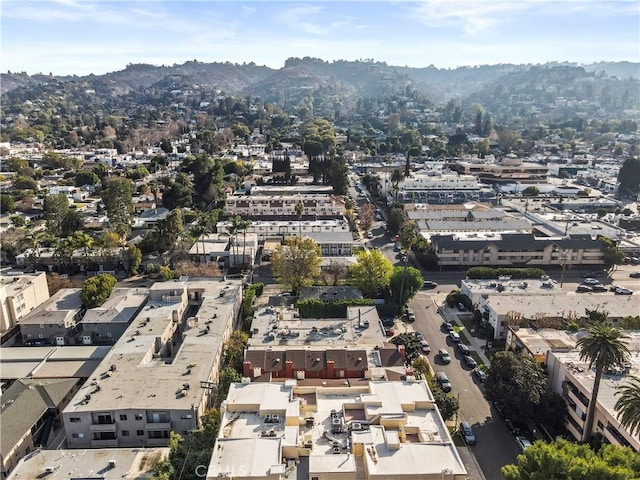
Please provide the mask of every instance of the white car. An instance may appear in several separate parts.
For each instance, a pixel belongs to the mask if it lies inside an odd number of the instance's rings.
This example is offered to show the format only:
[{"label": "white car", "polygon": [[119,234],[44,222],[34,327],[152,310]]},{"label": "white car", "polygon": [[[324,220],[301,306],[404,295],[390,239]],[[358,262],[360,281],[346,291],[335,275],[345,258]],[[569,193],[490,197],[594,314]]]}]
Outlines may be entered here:
[{"label": "white car", "polygon": [[368,239],[372,239],[373,237],[373,233],[369,231],[368,233],[367,231],[367,237]]},{"label": "white car", "polygon": [[523,436],[516,436],[515,438],[518,445],[522,451],[523,451],[532,446],[532,444],[530,440]]},{"label": "white car", "polygon": [[615,294],[622,295],[632,295],[633,293],[633,291],[627,288],[621,287],[616,287],[616,288],[614,291]]},{"label": "white car", "polygon": [[585,278],[583,281],[584,284],[589,285],[596,285],[600,284],[600,281],[594,278]]}]

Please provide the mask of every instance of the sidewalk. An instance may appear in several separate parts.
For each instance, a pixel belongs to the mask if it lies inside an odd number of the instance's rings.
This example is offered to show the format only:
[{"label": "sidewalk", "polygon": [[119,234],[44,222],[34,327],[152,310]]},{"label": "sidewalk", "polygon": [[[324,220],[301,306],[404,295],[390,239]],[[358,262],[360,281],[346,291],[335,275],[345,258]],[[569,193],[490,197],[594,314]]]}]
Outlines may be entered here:
[{"label": "sidewalk", "polygon": [[487,367],[490,366],[490,362],[485,354],[485,348],[486,340],[477,338],[466,331],[465,325],[460,321],[456,310],[444,304],[444,305],[437,308],[444,319],[450,323],[463,329],[461,333],[465,337],[467,345],[476,353]]}]

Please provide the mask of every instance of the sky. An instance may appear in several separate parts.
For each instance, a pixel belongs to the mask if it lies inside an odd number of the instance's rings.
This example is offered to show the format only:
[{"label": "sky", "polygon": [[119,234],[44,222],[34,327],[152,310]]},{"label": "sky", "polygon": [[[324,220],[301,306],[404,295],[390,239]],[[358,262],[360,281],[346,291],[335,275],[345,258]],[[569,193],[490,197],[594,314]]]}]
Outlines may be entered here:
[{"label": "sky", "polygon": [[72,75],[101,74],[124,69],[129,62],[165,65],[181,64],[186,61],[250,63],[281,69],[288,57],[316,57],[327,61],[369,59],[399,66],[453,68],[457,66],[508,63],[545,63],[551,61],[567,61],[585,64],[600,61],[640,61],[640,3],[636,0],[597,1],[593,0],[435,0],[322,1],[148,0],[136,1],[70,0],[1,0],[0,5],[0,71]]}]

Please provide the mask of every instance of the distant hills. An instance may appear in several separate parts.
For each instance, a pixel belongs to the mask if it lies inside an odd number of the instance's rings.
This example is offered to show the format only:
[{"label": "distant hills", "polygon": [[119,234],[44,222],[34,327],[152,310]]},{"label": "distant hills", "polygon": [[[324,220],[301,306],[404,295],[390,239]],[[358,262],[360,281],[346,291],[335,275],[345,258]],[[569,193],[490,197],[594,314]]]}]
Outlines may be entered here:
[{"label": "distant hills", "polygon": [[[575,90],[583,97],[603,91],[602,85],[586,88],[584,84],[616,81],[622,91],[631,90],[625,98],[632,106],[637,104],[638,80],[640,76],[640,64],[628,62],[603,62],[586,65],[571,63],[552,63],[541,65],[523,65],[507,64],[441,69],[432,66],[421,68],[394,66],[372,60],[327,62],[320,59],[306,57],[288,59],[282,68],[275,69],[250,63],[246,64],[189,62],[180,65],[158,66],[143,64],[130,64],[123,70],[100,75],[72,76],[29,75],[22,73],[6,73],[0,75],[0,90],[3,95],[15,94],[20,98],[32,98],[67,86],[66,91],[90,90],[102,102],[125,96],[136,102],[135,97],[150,92],[194,90],[258,97],[264,101],[282,104],[296,104],[320,96],[331,101],[352,103],[357,98],[403,92],[407,87],[419,91],[436,104],[441,104],[452,98],[482,102],[488,97],[500,102],[505,95],[496,95],[497,89],[510,94],[531,95],[530,89],[540,89],[540,84],[550,88],[555,96],[567,95],[574,99]],[[538,85],[530,85],[534,77]]]}]

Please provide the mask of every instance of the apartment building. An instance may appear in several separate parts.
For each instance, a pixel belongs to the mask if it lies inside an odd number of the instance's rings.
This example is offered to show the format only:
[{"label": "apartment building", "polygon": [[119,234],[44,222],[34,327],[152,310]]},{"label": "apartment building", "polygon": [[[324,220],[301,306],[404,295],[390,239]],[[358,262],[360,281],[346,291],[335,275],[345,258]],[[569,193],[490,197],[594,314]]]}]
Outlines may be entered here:
[{"label": "apartment building", "polygon": [[[497,204],[497,196],[493,189],[481,184],[474,175],[460,175],[456,173],[442,173],[428,172],[426,173],[416,173],[399,183],[397,195],[400,203],[411,204],[417,203],[442,205],[455,204],[460,204],[472,201],[476,201]],[[394,198],[395,192],[391,191],[387,193],[391,202]]]},{"label": "apartment building", "polygon": [[628,344],[631,355],[627,363],[621,367],[605,371],[600,382],[592,433],[584,431],[587,410],[592,399],[592,394],[595,376],[595,367],[590,369],[588,363],[580,359],[580,352],[576,350],[567,352],[550,350],[548,355],[547,364],[550,385],[554,391],[563,397],[568,407],[567,430],[579,441],[595,433],[599,433],[603,435],[606,442],[618,445],[632,447],[635,451],[640,452],[640,439],[637,433],[634,435],[622,425],[614,409],[614,405],[619,397],[615,395],[619,388],[627,384],[631,375],[640,376],[640,332],[626,332],[631,338]]},{"label": "apartment building", "polygon": [[293,194],[291,195],[235,195],[227,197],[225,203],[225,214],[230,215],[255,216],[292,216],[298,218],[296,208],[300,203],[303,207],[303,215],[341,215],[345,209],[343,198],[335,195],[319,194]]},{"label": "apartment building", "polygon": [[[303,236],[315,233],[336,233],[345,232],[350,234],[350,228],[347,220],[343,218],[338,219],[322,220],[304,220],[298,221],[297,219],[285,220],[256,220],[251,222],[247,229],[247,234],[251,233],[257,235],[259,241],[263,242],[269,238],[279,238],[283,240],[287,237],[292,236]],[[218,232],[225,232],[229,231],[230,221],[221,221],[216,224],[216,228]]]},{"label": "apartment building", "polygon": [[76,336],[78,325],[85,311],[80,297],[81,289],[64,288],[58,291],[42,304],[19,321],[22,340],[25,345],[65,345],[73,342]]},{"label": "apartment building", "polygon": [[206,475],[207,479],[263,478],[271,480],[294,478],[303,474],[311,479],[369,479],[462,480],[467,478],[467,472],[425,381],[389,382],[327,382],[323,385],[313,385],[303,381],[289,380],[283,383],[233,383],[222,408],[222,421],[220,431]]},{"label": "apartment building", "polygon": [[25,274],[21,273],[14,275],[4,275],[0,276],[0,335],[4,336],[5,333],[16,327],[19,321],[49,298],[49,291],[45,273],[42,272],[33,274]]},{"label": "apartment building", "polygon": [[[96,373],[81,389],[63,413],[63,421],[69,448],[134,447],[149,447],[166,446],[171,431],[183,434],[200,427],[200,416],[212,405],[222,357],[222,347],[236,325],[242,298],[242,285],[240,280],[211,281],[183,279],[174,281],[156,283],[150,288],[149,301],[97,368]],[[187,316],[187,311],[195,311],[194,316]]]},{"label": "apartment building", "polygon": [[0,474],[3,479],[18,463],[21,459],[39,447],[48,443],[54,422],[77,390],[80,381],[77,377],[66,379],[20,379],[15,381],[0,397],[1,406],[0,411]]},{"label": "apartment building", "polygon": [[604,256],[601,241],[586,234],[572,234],[565,237],[538,237],[530,233],[488,233],[483,235],[477,234],[460,234],[432,235],[430,239],[432,251],[436,254],[440,266],[444,268],[452,268],[474,266],[537,267],[565,265],[568,269],[576,265],[600,267],[604,264]]},{"label": "apartment building", "polygon": [[131,322],[138,314],[146,303],[150,291],[145,288],[115,288],[109,297],[103,305],[87,310],[79,325],[77,337],[81,339],[84,345],[99,344],[114,344],[126,330]]}]

